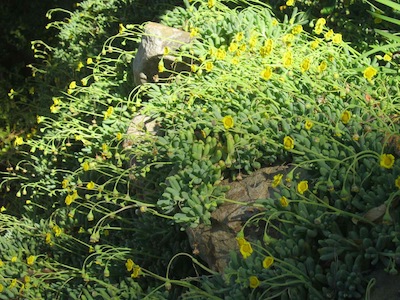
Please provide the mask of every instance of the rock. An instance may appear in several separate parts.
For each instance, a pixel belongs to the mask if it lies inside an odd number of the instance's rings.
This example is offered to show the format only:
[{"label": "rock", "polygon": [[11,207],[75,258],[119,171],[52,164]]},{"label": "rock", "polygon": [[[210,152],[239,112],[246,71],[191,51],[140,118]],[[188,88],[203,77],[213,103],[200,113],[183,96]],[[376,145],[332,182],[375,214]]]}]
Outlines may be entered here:
[{"label": "rock", "polygon": [[[149,82],[156,82],[161,78],[168,78],[171,74],[167,72],[158,73],[158,64],[163,56],[164,65],[166,69],[173,69],[177,72],[185,71],[189,71],[190,67],[185,64],[175,62],[176,58],[173,54],[174,50],[178,49],[183,45],[189,43],[191,40],[190,33],[153,22],[149,22],[145,27],[145,31],[140,44],[136,55],[133,61],[133,67],[134,81],[137,86]],[[164,55],[164,50],[167,46],[170,51],[170,54]]]},{"label": "rock", "polygon": [[[155,120],[148,116],[137,114],[131,121],[127,130],[126,134],[127,136],[122,145],[124,150],[128,150],[138,144],[148,141],[148,136],[156,136],[159,131],[159,125]],[[129,167],[137,165],[137,158],[131,154],[129,162]]]},{"label": "rock", "polygon": [[159,127],[157,121],[147,116],[139,114],[132,119],[126,133],[128,135],[123,144],[124,149],[131,147],[134,143],[141,139],[139,138],[147,134],[157,135]]},{"label": "rock", "polygon": [[[225,179],[222,184],[229,185],[230,189],[226,194],[227,201],[216,209],[211,215],[211,224],[209,226],[202,224],[195,228],[189,228],[186,230],[194,254],[198,254],[208,265],[212,269],[222,273],[228,263],[230,250],[239,251],[236,239],[237,233],[241,230],[243,225],[248,219],[260,210],[248,205],[254,202],[258,199],[264,199],[269,197],[269,190],[273,180],[273,176],[279,173],[288,172],[288,166],[276,166],[263,168],[245,177],[242,181],[229,182]],[[261,239],[263,232],[259,232],[255,229],[246,233],[246,238],[253,239]],[[232,199],[234,202],[228,202]],[[244,204],[234,203],[240,202]]]}]

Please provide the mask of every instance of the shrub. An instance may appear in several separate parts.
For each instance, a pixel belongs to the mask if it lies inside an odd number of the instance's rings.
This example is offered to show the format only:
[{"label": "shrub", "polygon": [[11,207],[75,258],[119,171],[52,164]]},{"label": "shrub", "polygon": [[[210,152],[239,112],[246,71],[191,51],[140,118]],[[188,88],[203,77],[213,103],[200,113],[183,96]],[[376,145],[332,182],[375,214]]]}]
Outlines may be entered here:
[{"label": "shrub", "polygon": [[[40,42],[35,42],[35,48],[51,52],[48,66],[34,69],[43,80],[38,86],[41,96],[51,100],[49,113],[38,116],[39,134],[30,140],[19,140],[17,148],[25,157],[6,172],[0,187],[17,190],[15,201],[2,209],[6,229],[13,223],[17,226],[1,239],[2,261],[13,267],[11,274],[0,268],[0,283],[3,287],[13,285],[9,290],[13,295],[19,290],[27,298],[37,295],[49,297],[114,297],[124,299],[145,297],[166,298],[264,299],[269,298],[315,299],[358,298],[369,292],[367,274],[376,264],[382,264],[392,274],[397,272],[395,262],[400,250],[397,234],[398,199],[400,183],[398,121],[399,85],[396,75],[399,66],[387,59],[384,63],[359,53],[343,40],[341,34],[327,27],[325,19],[319,19],[309,34],[302,27],[309,22],[306,15],[295,10],[281,22],[276,19],[267,5],[255,1],[240,8],[238,1],[192,1],[163,14],[161,23],[188,31],[195,38],[193,42],[172,53],[180,63],[187,63],[190,71],[178,73],[163,67],[170,77],[132,89],[130,65],[143,32],[143,26],[128,22],[113,22],[112,15],[122,11],[129,12],[130,3],[118,1],[101,3],[95,6],[93,1],[83,1],[82,10],[70,14],[69,22],[53,23],[60,31],[61,47],[53,49]],[[239,253],[232,253],[230,265],[223,274],[216,274],[191,255],[183,229],[203,223],[210,224],[211,213],[225,200],[225,190],[219,183],[225,178],[234,180],[265,166],[283,163],[293,165],[292,171],[274,177],[271,198],[258,200],[254,205],[261,211],[245,224],[238,237]],[[144,134],[135,138],[131,148],[122,147],[131,118],[136,114],[146,115],[156,120],[160,129],[158,136]],[[247,226],[259,226],[265,234],[262,240],[249,240],[244,233]],[[82,22],[81,14],[98,26],[98,37],[93,34],[94,27]],[[35,282],[22,281],[17,273],[34,278]],[[46,85],[53,82],[57,85],[49,90]]]}]

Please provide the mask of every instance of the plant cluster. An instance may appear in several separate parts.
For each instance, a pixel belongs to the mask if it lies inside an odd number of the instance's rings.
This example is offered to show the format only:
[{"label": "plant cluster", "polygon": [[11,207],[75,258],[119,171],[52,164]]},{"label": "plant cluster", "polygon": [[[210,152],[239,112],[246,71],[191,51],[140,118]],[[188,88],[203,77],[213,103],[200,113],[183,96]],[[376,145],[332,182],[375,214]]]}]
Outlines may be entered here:
[{"label": "plant cluster", "polygon": [[[164,24],[190,32],[194,41],[177,50],[165,49],[163,54],[176,56],[176,63],[187,64],[189,71],[179,73],[166,67],[162,56],[157,71],[171,75],[132,89],[130,65],[144,31],[142,25],[136,25],[131,1],[86,1],[80,2],[78,11],[67,13],[69,19],[49,24],[59,30],[60,45],[54,48],[35,40],[34,47],[46,64],[32,67],[38,81],[36,91],[42,98],[50,100],[48,112],[37,116],[38,134],[30,139],[16,137],[15,144],[23,158],[3,171],[0,189],[15,194],[14,200],[2,207],[0,274],[0,297],[96,299],[170,298],[241,299],[357,299],[370,292],[367,274],[376,265],[383,265],[389,273],[395,274],[400,253],[398,220],[400,185],[399,89],[398,66],[392,59],[392,45],[381,47],[378,56],[362,55],[342,39],[342,34],[329,28],[325,17],[310,21],[305,14],[295,9],[280,22],[268,6],[258,1],[184,1],[185,6],[166,11],[160,18]],[[253,203],[259,212],[247,221],[237,238],[239,253],[232,252],[230,264],[223,274],[214,273],[192,255],[183,229],[211,223],[211,213],[226,200],[223,179],[238,180],[263,166],[291,164],[290,172],[276,175],[272,180],[271,197]],[[141,114],[155,119],[160,130],[156,136],[146,133],[134,136],[126,135],[132,116]],[[264,233],[262,240],[251,240],[245,235],[247,226],[258,226]],[[130,147],[123,146],[130,139]]]},{"label": "plant cluster", "polygon": [[286,1],[282,0],[272,0],[270,2],[277,12],[277,16],[282,17],[294,8],[297,8],[306,13],[309,19],[325,18],[329,27],[342,33],[345,41],[352,41],[352,47],[361,51],[368,51],[372,45],[378,45],[388,39],[390,41],[397,38],[393,36],[398,32],[399,20],[398,22],[399,10],[398,3],[390,0],[365,1],[357,0],[342,0],[336,1],[326,0],[322,1],[304,0],[290,0]]}]

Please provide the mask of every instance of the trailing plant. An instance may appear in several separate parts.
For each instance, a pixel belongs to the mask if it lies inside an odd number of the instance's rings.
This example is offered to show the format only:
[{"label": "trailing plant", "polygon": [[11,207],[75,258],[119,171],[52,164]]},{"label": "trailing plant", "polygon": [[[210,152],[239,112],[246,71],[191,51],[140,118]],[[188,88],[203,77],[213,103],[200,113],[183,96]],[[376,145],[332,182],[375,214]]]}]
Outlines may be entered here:
[{"label": "trailing plant", "polygon": [[[397,272],[396,260],[400,252],[397,223],[400,182],[399,151],[399,99],[398,66],[394,61],[359,53],[336,32],[327,27],[325,18],[318,18],[309,34],[302,27],[309,23],[307,15],[295,9],[280,22],[266,5],[258,1],[184,1],[185,7],[176,7],[159,17],[163,24],[189,31],[194,40],[177,50],[164,48],[164,54],[177,58],[169,70],[162,56],[158,65],[159,81],[133,88],[130,68],[137,46],[144,34],[144,26],[130,22],[131,1],[106,1],[99,3],[88,0],[82,2],[76,12],[67,12],[68,20],[50,24],[60,30],[60,45],[54,48],[36,40],[34,47],[48,65],[33,67],[38,81],[38,94],[51,101],[48,112],[37,117],[38,134],[31,139],[17,138],[16,149],[24,158],[2,173],[1,189],[15,193],[15,200],[1,207],[5,231],[0,238],[1,258],[10,268],[0,268],[0,287],[26,298],[146,298],[267,299],[355,299],[369,293],[367,273],[380,263],[391,275]],[[225,197],[226,185],[221,185],[222,179],[238,180],[258,169],[277,164],[289,164],[292,171],[272,177],[271,197],[253,203],[258,212],[246,222],[237,238],[239,253],[232,253],[230,265],[223,274],[216,274],[191,254],[184,229],[211,223],[211,215],[221,203],[233,201]],[[133,116],[147,116],[157,122],[158,134],[142,131],[132,137],[126,133]],[[245,235],[248,226],[257,226],[265,232],[262,240],[251,240]],[[174,64],[186,64],[189,71],[177,73]],[[123,11],[127,19],[113,20]]]}]

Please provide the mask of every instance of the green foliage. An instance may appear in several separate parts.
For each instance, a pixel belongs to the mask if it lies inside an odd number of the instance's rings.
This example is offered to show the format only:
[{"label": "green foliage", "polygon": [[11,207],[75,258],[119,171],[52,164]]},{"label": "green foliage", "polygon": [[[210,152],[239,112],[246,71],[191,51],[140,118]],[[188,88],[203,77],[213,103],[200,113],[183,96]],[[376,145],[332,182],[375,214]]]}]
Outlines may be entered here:
[{"label": "green foliage", "polygon": [[394,34],[400,30],[396,21],[398,14],[398,9],[395,2],[391,1],[373,1],[351,0],[325,0],[321,1],[307,0],[297,0],[293,1],[269,1],[278,12],[278,16],[285,15],[295,7],[307,13],[311,27],[315,20],[322,17],[326,18],[328,26],[336,31],[341,31],[345,40],[352,42],[352,46],[360,51],[364,51],[375,45],[380,44],[386,40],[376,33],[384,32]]},{"label": "green foliage", "polygon": [[[38,134],[29,139],[18,136],[14,145],[22,159],[2,172],[0,186],[13,200],[2,207],[2,218],[0,284],[7,288],[6,298],[21,292],[24,298],[119,299],[147,298],[226,299],[358,299],[369,292],[367,274],[375,265],[383,265],[390,274],[397,273],[395,261],[399,254],[398,199],[400,188],[398,67],[388,52],[374,58],[358,52],[320,19],[315,24],[295,8],[279,22],[266,5],[256,1],[194,1],[159,14],[162,23],[189,31],[195,40],[177,50],[165,48],[165,52],[177,58],[169,70],[160,60],[158,81],[132,88],[131,63],[144,31],[137,4],[132,1],[87,1],[80,2],[76,11],[51,10],[47,15],[65,14],[68,18],[48,24],[59,31],[59,44],[50,46],[40,41],[33,41],[33,48],[43,64],[31,65],[36,81],[35,95],[47,103],[46,111],[37,116]],[[226,185],[221,184],[223,179],[237,180],[263,166],[290,164],[290,172],[275,175],[269,197],[252,204],[259,212],[244,224],[238,240],[241,255],[232,252],[230,264],[223,274],[217,274],[192,257],[186,235],[182,229],[211,223],[211,213],[225,200]],[[143,131],[133,136],[126,135],[132,116],[145,115],[157,122],[157,136]],[[245,240],[245,234],[251,226],[264,233],[262,240]],[[186,71],[178,73],[173,68],[176,63],[186,65]],[[314,24],[309,34],[302,28]]]}]

